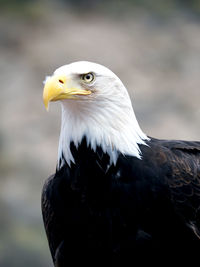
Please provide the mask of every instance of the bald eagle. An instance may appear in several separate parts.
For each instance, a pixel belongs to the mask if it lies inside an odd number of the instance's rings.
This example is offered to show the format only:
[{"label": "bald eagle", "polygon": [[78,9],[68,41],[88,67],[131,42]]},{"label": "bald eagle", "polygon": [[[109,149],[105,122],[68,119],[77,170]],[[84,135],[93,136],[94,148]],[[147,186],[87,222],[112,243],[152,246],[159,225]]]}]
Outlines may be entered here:
[{"label": "bald eagle", "polygon": [[50,101],[60,101],[62,109],[62,118],[56,172],[45,183],[42,194],[42,210],[44,223],[53,260],[55,266],[59,267],[72,266],[138,266],[136,260],[158,262],[159,255],[163,257],[164,261],[178,259],[194,261],[196,255],[200,255],[200,142],[158,140],[147,136],[140,128],[135,116],[129,95],[125,87],[118,77],[106,67],[90,62],[76,62],[58,68],[54,74],[46,78],[43,94],[44,105],[47,109]]}]

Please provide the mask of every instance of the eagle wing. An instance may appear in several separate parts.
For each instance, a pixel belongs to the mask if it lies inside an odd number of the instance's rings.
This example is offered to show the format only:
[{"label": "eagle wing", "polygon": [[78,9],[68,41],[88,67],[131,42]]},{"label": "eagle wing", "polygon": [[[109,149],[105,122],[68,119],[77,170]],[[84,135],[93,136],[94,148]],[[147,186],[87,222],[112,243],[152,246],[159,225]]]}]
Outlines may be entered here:
[{"label": "eagle wing", "polygon": [[162,168],[166,169],[166,164],[167,166],[168,172],[166,172],[166,180],[170,189],[171,194],[171,199],[178,213],[182,216],[188,225],[194,232],[197,237],[200,238],[200,142],[174,141],[160,141],[166,149],[165,156],[160,156],[160,160],[162,160]]},{"label": "eagle wing", "polygon": [[[57,255],[62,244],[63,238],[62,234],[60,231],[60,222],[57,217],[55,213],[56,211],[54,208],[54,197],[54,190],[53,192],[54,184],[54,179],[55,175],[51,175],[46,181],[43,188],[42,193],[42,199],[41,203],[42,207],[42,212],[44,225],[46,232],[48,240],[51,253],[54,263],[56,263],[57,259]],[[57,266],[59,265],[54,265]]]}]

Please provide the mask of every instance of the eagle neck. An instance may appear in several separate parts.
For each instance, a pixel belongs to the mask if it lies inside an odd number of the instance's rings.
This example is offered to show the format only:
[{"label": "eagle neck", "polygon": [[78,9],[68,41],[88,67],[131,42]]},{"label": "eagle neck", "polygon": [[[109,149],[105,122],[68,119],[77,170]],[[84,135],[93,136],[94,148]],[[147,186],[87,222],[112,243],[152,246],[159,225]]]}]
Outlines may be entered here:
[{"label": "eagle neck", "polygon": [[88,103],[81,101],[73,100],[62,103],[62,114],[61,129],[58,153],[58,168],[62,167],[65,162],[71,167],[71,163],[76,163],[76,161],[71,150],[72,142],[77,149],[85,137],[87,147],[96,153],[98,147],[100,147],[104,153],[109,155],[110,160],[110,164],[116,164],[119,154],[131,156],[141,159],[141,152],[138,144],[145,144],[145,140],[148,140],[147,136],[143,133],[138,124],[133,110],[131,106],[120,108],[116,112],[116,107],[108,106],[110,108],[105,108],[105,103]]}]

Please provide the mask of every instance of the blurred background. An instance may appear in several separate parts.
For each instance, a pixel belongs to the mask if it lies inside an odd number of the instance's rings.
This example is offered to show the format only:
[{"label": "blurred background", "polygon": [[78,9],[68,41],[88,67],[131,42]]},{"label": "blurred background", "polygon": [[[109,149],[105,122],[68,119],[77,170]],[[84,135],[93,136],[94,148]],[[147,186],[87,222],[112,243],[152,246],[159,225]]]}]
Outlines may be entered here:
[{"label": "blurred background", "polygon": [[199,103],[200,95],[200,0],[112,0],[59,0],[55,1],[19,0],[0,0],[0,87],[1,92],[0,111],[0,266],[19,267],[53,266],[43,226],[40,205],[40,197],[43,184],[46,178],[55,171],[60,127],[60,107],[58,103],[51,104],[49,114],[45,110],[42,100],[43,80],[61,65],[80,60],[87,60],[100,63],[112,69],[122,80],[130,93],[137,118],[141,127],[148,135],[161,138],[200,140],[200,107]]}]

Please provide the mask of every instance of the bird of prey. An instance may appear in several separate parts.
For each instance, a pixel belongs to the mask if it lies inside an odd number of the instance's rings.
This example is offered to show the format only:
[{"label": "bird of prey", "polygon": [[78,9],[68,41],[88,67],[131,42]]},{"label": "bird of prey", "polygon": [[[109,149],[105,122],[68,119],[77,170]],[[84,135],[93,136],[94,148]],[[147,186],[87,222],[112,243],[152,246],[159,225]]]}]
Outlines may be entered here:
[{"label": "bird of prey", "polygon": [[195,256],[200,255],[200,142],[159,140],[148,136],[142,131],[137,121],[128,92],[119,78],[109,69],[101,65],[85,61],[81,61],[62,66],[55,71],[53,75],[46,78],[43,94],[44,105],[48,109],[49,101],[60,101],[62,110],[62,118],[56,171],[45,183],[42,194],[42,206],[43,218],[52,257],[55,266],[59,267],[74,266],[101,266],[116,267],[139,266],[143,262],[148,260],[159,264],[159,257],[163,259],[160,266],[166,261],[173,262],[179,260],[194,262]]}]

